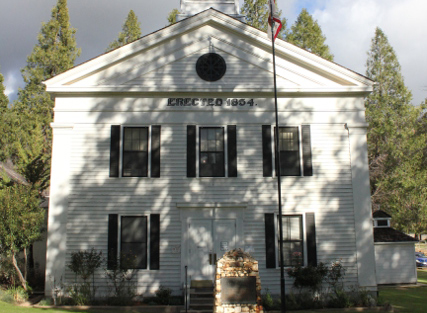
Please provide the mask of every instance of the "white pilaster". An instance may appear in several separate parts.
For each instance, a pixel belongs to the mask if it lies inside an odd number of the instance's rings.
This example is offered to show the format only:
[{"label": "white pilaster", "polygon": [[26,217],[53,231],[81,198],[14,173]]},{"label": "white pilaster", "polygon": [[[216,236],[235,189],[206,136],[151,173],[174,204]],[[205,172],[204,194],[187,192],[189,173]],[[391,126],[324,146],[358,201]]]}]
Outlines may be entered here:
[{"label": "white pilaster", "polygon": [[348,131],[349,137],[353,192],[354,212],[355,224],[356,246],[359,286],[367,288],[368,290],[377,291],[377,285],[375,269],[375,255],[371,214],[370,184],[369,177],[367,138],[367,124],[361,125],[346,125]]},{"label": "white pilaster", "polygon": [[69,190],[70,166],[71,138],[73,125],[59,125],[52,122],[53,134],[53,144],[51,170],[50,194],[48,220],[48,228],[46,262],[45,296],[52,296],[53,281],[55,280],[58,284],[64,276],[66,249],[66,239],[67,217]]}]

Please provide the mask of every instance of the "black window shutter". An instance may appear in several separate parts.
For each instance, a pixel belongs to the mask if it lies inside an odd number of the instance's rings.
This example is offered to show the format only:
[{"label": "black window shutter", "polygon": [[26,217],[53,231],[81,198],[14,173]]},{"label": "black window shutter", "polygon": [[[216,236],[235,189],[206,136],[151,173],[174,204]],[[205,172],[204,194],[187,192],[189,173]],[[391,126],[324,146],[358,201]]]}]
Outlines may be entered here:
[{"label": "black window shutter", "polygon": [[158,270],[160,267],[160,215],[158,214],[151,214],[150,217],[150,269],[153,270]]},{"label": "black window shutter", "polygon": [[109,177],[119,177],[119,168],[120,146],[120,125],[112,125],[111,127],[110,148],[110,170]]},{"label": "black window shutter", "polygon": [[160,177],[160,156],[161,134],[161,126],[157,125],[153,125],[152,127],[151,146],[151,177]]},{"label": "black window shutter", "polygon": [[265,238],[266,260],[266,268],[276,268],[276,257],[275,236],[274,213],[266,213],[265,216]]},{"label": "black window shutter", "polygon": [[227,127],[227,136],[228,158],[228,177],[237,177],[237,151],[236,126],[234,125],[230,125],[228,126]]},{"label": "black window shutter", "polygon": [[269,125],[263,125],[262,128],[262,139],[263,161],[263,177],[271,177],[272,175],[272,162],[271,135],[271,126]]},{"label": "black window shutter", "polygon": [[306,225],[307,235],[306,233],[307,239],[307,255],[308,265],[317,266],[317,254],[316,241],[315,220],[315,214],[313,213],[306,213]]},{"label": "black window shutter", "polygon": [[196,126],[194,125],[188,125],[187,128],[187,177],[196,177]]},{"label": "black window shutter", "polygon": [[118,215],[116,214],[109,214],[108,219],[108,248],[107,265],[107,269],[115,269],[117,268],[118,246]]},{"label": "black window shutter", "polygon": [[313,176],[312,160],[311,143],[311,136],[310,125],[302,125],[302,137],[303,159],[303,166],[304,176]]}]

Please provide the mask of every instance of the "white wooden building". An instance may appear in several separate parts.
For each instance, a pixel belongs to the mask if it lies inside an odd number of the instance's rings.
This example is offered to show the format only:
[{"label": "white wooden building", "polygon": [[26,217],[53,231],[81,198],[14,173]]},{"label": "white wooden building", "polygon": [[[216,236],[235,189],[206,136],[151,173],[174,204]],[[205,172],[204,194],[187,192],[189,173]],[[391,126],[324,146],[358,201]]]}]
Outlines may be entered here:
[{"label": "white wooden building", "polygon": [[374,241],[376,265],[376,278],[378,284],[417,284],[417,271],[415,259],[415,244],[417,240],[401,232],[396,230],[391,227],[391,216],[384,211],[378,210],[373,213]]},{"label": "white wooden building", "polygon": [[[274,121],[273,70],[271,44],[266,34],[241,21],[237,0],[198,1],[182,0],[181,21],[80,65],[47,81],[47,90],[55,97],[53,150],[46,278],[46,292],[50,292],[52,278],[74,278],[66,267],[72,251],[94,248],[103,251],[110,261],[123,254],[137,251],[137,277],[139,293],[152,294],[161,284],[180,294],[184,279],[184,267],[188,265],[188,280],[212,279],[215,259],[231,248],[243,248],[260,261],[260,273],[263,287],[278,295],[280,288],[278,254],[278,208],[273,139]],[[285,266],[341,260],[346,267],[346,285],[361,285],[376,292],[375,262],[368,169],[364,99],[372,90],[373,82],[359,74],[278,39],[276,45],[278,100],[283,177],[282,182]],[[106,286],[101,271],[96,279],[99,285]],[[287,290],[291,290],[291,281],[287,279]]]}]

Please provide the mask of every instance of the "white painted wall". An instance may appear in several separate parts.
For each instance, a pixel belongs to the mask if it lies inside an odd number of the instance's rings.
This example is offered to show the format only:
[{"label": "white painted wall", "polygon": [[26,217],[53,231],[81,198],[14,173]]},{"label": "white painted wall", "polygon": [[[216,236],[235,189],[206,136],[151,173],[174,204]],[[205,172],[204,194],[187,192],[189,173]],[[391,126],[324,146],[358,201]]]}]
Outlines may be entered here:
[{"label": "white painted wall", "polygon": [[415,259],[415,248],[414,243],[375,243],[376,276],[378,284],[400,284],[417,283],[417,275]]},{"label": "white painted wall", "polygon": [[[253,98],[259,105],[252,108],[226,107],[168,108],[166,98],[140,97],[76,98],[56,98],[55,123],[74,123],[58,144],[59,134],[55,135],[53,173],[52,183],[56,186],[51,197],[50,223],[57,226],[57,232],[50,235],[48,259],[48,273],[59,272],[69,260],[71,251],[95,247],[107,254],[108,214],[161,214],[161,250],[159,271],[140,270],[137,275],[139,291],[145,294],[152,293],[161,285],[173,288],[178,294],[183,283],[184,258],[176,256],[176,247],[182,246],[182,212],[177,203],[247,203],[240,231],[245,235],[241,245],[254,247],[253,256],[259,260],[262,284],[273,293],[279,293],[279,269],[265,269],[264,213],[277,213],[276,177],[262,178],[262,154],[261,125],[274,123],[272,100]],[[357,263],[365,260],[361,254],[357,225],[370,223],[370,215],[355,214],[355,198],[360,196],[353,190],[357,169],[352,167],[352,147],[345,124],[356,124],[364,121],[361,106],[362,100],[355,98],[284,98],[279,100],[281,126],[311,124],[312,151],[314,176],[310,177],[284,177],[282,181],[283,208],[284,214],[316,213],[316,225],[318,261],[331,262],[340,259],[347,268],[345,284],[375,288],[375,283],[364,278],[372,274],[369,268],[373,263],[368,258],[368,264]],[[238,178],[186,178],[186,124],[209,125],[237,125]],[[110,125],[161,125],[161,178],[109,178]],[[367,251],[374,251],[368,232],[362,239]],[[106,281],[103,277],[103,272],[99,271],[97,281],[106,291]],[[66,269],[64,278],[71,282],[75,277]],[[287,290],[291,290],[291,281],[287,279]],[[60,188],[62,182],[68,184],[68,188]],[[53,237],[62,239],[54,245]]]}]

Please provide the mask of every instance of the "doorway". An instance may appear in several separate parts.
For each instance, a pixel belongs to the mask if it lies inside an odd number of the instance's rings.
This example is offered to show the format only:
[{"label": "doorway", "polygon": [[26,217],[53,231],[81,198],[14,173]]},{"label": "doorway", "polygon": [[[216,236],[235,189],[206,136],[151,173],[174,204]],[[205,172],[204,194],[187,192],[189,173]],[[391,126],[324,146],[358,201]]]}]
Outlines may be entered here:
[{"label": "doorway", "polygon": [[188,274],[191,278],[191,280],[213,280],[215,270],[216,260],[222,257],[223,254],[228,251],[236,248],[236,219],[192,219],[188,225]]}]

